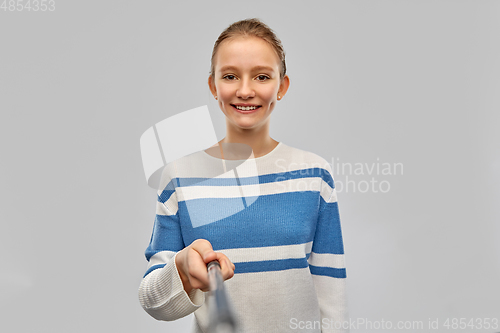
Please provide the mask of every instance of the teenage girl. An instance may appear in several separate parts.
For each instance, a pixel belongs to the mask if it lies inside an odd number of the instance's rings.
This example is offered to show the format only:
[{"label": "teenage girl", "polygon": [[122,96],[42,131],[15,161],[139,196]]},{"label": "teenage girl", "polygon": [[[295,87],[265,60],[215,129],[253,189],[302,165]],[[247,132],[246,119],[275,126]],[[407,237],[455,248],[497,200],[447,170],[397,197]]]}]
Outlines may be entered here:
[{"label": "teenage girl", "polygon": [[219,143],[221,147],[235,143],[247,145],[253,153],[250,165],[240,163],[237,180],[227,172],[215,178],[213,172],[221,162],[231,163],[209,149],[189,155],[167,165],[163,171],[153,232],[146,254],[149,264],[139,289],[139,299],[144,309],[157,320],[174,320],[195,312],[194,332],[207,332],[208,314],[205,293],[209,290],[207,262],[219,260],[226,289],[234,306],[241,332],[346,332],[347,311],[346,306],[344,252],[336,194],[330,165],[319,155],[291,147],[275,140],[269,134],[270,117],[276,105],[287,93],[291,81],[286,74],[285,55],[281,42],[270,28],[257,19],[247,19],[232,24],[218,37],[213,49],[208,87],[226,118],[226,136]]}]

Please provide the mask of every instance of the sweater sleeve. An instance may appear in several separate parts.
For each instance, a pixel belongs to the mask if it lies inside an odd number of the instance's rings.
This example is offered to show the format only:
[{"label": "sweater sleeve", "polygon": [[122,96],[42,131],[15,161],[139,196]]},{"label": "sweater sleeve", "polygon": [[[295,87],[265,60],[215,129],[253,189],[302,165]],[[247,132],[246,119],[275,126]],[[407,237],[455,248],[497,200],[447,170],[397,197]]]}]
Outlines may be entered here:
[{"label": "sweater sleeve", "polygon": [[322,181],[319,210],[315,234],[311,251],[308,261],[318,299],[320,310],[322,333],[327,333],[349,332],[348,327],[348,316],[346,294],[346,271],[344,261],[344,251],[337,197],[330,165],[326,163],[324,169],[322,169]]},{"label": "sweater sleeve", "polygon": [[185,247],[182,237],[179,220],[178,205],[174,184],[167,175],[165,169],[162,174],[161,186],[158,195],[153,231],[149,245],[145,252],[148,265],[138,290],[139,301],[144,310],[157,320],[172,321],[188,315],[201,307],[204,302],[204,293],[198,289],[194,289],[188,294],[184,289],[179,273],[175,264],[175,258],[178,252]]}]

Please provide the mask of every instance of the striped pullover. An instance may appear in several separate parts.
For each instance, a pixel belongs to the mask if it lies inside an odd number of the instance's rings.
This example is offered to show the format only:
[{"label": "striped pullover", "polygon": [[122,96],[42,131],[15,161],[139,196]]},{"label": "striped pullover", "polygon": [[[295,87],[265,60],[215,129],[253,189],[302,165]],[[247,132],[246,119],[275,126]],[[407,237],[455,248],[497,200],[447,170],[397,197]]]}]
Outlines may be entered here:
[{"label": "striped pullover", "polygon": [[343,244],[337,199],[331,167],[325,159],[313,153],[291,147],[281,142],[265,156],[240,161],[219,159],[202,150],[168,163],[162,171],[152,235],[145,253],[148,265],[139,288],[139,300],[145,311],[158,320],[175,320],[194,312],[193,333],[208,332],[208,294],[198,289],[186,293],[175,265],[175,255],[198,238],[209,240],[214,250],[225,254],[235,265],[234,276],[224,283],[236,315],[241,333],[314,332],[347,332],[346,275]]}]

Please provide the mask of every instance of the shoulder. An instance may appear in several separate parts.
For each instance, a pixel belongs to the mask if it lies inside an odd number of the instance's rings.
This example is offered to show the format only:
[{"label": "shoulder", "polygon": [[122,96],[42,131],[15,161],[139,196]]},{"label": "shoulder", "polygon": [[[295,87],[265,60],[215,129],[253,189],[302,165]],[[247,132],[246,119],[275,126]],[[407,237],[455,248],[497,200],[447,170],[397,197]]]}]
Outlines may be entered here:
[{"label": "shoulder", "polygon": [[160,187],[162,189],[168,188],[172,189],[175,188],[177,183],[178,183],[178,179],[183,178],[195,177],[200,176],[206,166],[206,157],[206,153],[202,150],[189,154],[168,162],[163,168],[161,172],[161,176]]},{"label": "shoulder", "polygon": [[328,161],[324,158],[316,153],[282,144],[283,148],[279,157],[284,162],[290,163],[290,165],[293,165],[302,169],[317,168],[321,169],[325,171],[330,175],[332,175],[332,168]]}]

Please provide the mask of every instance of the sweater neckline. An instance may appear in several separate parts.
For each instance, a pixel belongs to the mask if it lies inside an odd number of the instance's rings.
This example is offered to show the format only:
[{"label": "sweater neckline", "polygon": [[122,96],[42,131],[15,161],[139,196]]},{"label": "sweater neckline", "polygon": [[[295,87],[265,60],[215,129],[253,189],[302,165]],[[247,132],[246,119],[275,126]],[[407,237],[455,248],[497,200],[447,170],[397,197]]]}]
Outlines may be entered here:
[{"label": "sweater neckline", "polygon": [[[261,160],[267,158],[272,155],[283,145],[281,141],[276,145],[276,147],[266,154],[262,156],[254,158],[249,158],[246,160],[256,160],[254,161]],[[229,160],[216,157],[213,156],[209,154],[204,150],[202,150],[203,155],[204,155],[213,160],[224,161],[243,161],[241,160]]]}]

